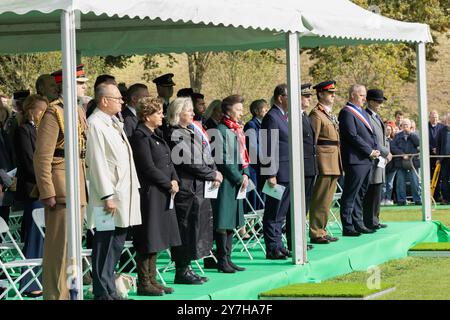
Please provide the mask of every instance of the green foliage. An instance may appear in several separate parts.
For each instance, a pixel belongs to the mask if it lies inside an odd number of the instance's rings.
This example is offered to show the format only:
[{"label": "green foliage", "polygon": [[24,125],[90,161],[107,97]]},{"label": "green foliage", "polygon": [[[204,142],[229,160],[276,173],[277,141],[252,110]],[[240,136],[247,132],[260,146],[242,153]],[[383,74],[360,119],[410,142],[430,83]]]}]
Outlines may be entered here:
[{"label": "green foliage", "polygon": [[[216,99],[222,99],[227,96],[233,94],[240,94],[244,96],[245,100],[245,105],[249,105],[254,100],[263,98],[270,100],[274,88],[279,78],[283,78],[283,71],[285,67],[282,65],[283,59],[279,53],[275,51],[248,51],[244,52],[238,51],[233,52],[225,52],[219,53],[213,56],[210,66],[206,73],[205,80],[207,86],[204,91],[211,100]],[[248,111],[244,116],[243,121],[247,120],[251,117]]]},{"label": "green foliage", "polygon": [[450,243],[448,242],[438,242],[434,243],[420,243],[411,248],[410,247],[410,251],[450,251]]},{"label": "green foliage", "polygon": [[[35,92],[35,82],[39,75],[45,74],[49,74],[61,68],[61,64],[62,56],[60,52],[50,52],[48,53],[41,53],[21,55],[6,55],[0,56],[0,92],[11,96],[14,91],[24,89],[28,89]],[[106,57],[82,57],[82,62],[85,66],[84,68],[87,75],[93,84],[97,76],[103,73],[108,73],[112,67],[125,68],[129,63],[132,57],[128,56],[124,56],[114,57],[108,56]],[[91,86],[88,92],[92,95],[93,86]]]},{"label": "green foliage", "polygon": [[[318,48],[307,50],[314,62],[314,66],[310,70],[310,74],[316,82],[334,78],[338,81],[339,90],[338,95],[342,100],[348,99],[346,91],[351,84],[360,83],[372,88],[377,87],[384,89],[389,100],[388,105],[393,109],[383,111],[388,114],[395,109],[403,107],[400,103],[402,92],[401,88],[408,82],[414,82],[416,74],[416,62],[415,45],[407,44],[388,44],[384,45],[356,46]],[[450,25],[450,17],[448,13],[450,0],[414,0],[410,1],[398,0],[353,0],[353,2],[365,8],[373,9],[373,11],[394,19],[405,21],[426,23],[430,25],[435,42],[427,45],[427,60],[432,61],[438,60],[437,51],[438,42],[436,36],[448,30]]]},{"label": "green foliage", "polygon": [[[337,103],[342,104],[348,97],[347,89],[353,84],[358,83],[366,85],[371,88],[383,88],[386,95],[389,99],[388,105],[394,108],[399,105],[399,101],[401,96],[401,88],[404,83],[409,77],[409,69],[403,64],[398,62],[399,59],[398,54],[405,49],[405,45],[386,44],[388,45],[364,45],[348,47],[332,47],[316,50],[311,53],[311,57],[315,63],[310,70],[310,72],[316,82],[332,79],[336,80],[338,89],[337,95],[341,100]],[[392,113],[394,109],[390,110],[385,109],[381,112],[382,116]]]},{"label": "green foliage", "polygon": [[178,62],[174,55],[170,54],[148,54],[144,56],[142,62],[144,66],[144,72],[141,78],[147,82],[151,82],[154,78],[158,76],[159,69],[163,63],[165,67],[172,68]]}]

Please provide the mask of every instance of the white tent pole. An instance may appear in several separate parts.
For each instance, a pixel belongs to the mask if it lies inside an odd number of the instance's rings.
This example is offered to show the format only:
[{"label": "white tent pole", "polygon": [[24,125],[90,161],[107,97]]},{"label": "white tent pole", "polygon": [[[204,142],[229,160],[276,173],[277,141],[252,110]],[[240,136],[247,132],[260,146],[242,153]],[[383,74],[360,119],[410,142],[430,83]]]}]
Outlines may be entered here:
[{"label": "white tent pole", "polygon": [[299,33],[287,33],[286,38],[287,66],[289,105],[289,137],[290,143],[289,147],[290,157],[290,189],[292,238],[293,240],[293,264],[305,264],[307,260],[306,234],[305,193],[303,146],[303,134],[301,117],[300,112],[301,108],[300,91],[300,64]]},{"label": "white tent pole", "polygon": [[64,116],[65,164],[66,192],[68,257],[69,261],[67,273],[69,289],[78,289],[78,299],[82,299],[82,283],[81,252],[81,231],[79,181],[79,167],[78,124],[76,89],[75,30],[75,24],[74,11],[70,8],[67,10],[63,10],[61,14],[61,30],[63,77]]},{"label": "white tent pole", "polygon": [[420,139],[421,137],[420,145],[421,181],[422,209],[423,221],[431,221],[432,219],[431,203],[430,166],[429,140],[428,121],[427,83],[426,72],[426,51],[425,44],[422,42],[417,44],[416,48],[417,64],[418,97],[420,130]]}]

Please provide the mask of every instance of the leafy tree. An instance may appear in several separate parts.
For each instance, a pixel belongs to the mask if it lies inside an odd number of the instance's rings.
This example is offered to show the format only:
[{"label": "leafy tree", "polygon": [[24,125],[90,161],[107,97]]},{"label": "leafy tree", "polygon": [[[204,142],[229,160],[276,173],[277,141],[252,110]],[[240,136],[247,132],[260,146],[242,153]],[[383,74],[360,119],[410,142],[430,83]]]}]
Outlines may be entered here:
[{"label": "leafy tree", "polygon": [[[346,99],[346,90],[351,84],[358,83],[364,84],[370,87],[378,87],[385,90],[390,99],[389,104],[397,109],[401,106],[402,93],[400,89],[406,82],[415,82],[416,70],[416,61],[415,44],[395,44],[348,46],[342,47],[314,48],[307,51],[314,64],[310,69],[310,74],[317,82],[332,78],[337,79],[340,90],[338,94],[342,100]],[[448,12],[450,0],[413,0],[409,1],[397,0],[353,0],[354,3],[391,18],[404,21],[428,23],[431,29],[434,43],[427,45],[427,60],[434,61],[438,60],[437,51],[438,42],[436,36],[449,30],[450,20]]]}]

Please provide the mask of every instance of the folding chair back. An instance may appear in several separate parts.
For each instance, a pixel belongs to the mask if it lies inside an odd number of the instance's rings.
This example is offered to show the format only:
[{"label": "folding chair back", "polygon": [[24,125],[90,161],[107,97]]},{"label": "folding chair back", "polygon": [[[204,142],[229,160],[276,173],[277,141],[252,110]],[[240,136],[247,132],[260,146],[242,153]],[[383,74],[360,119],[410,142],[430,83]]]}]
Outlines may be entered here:
[{"label": "folding chair back", "polygon": [[[7,296],[8,292],[11,290],[15,291],[15,296],[22,300],[23,299],[22,294],[32,282],[36,281],[40,289],[43,289],[38,279],[41,272],[41,268],[36,274],[33,270],[33,267],[37,267],[42,265],[42,259],[26,259],[19,246],[12,235],[8,226],[4,219],[0,216],[0,234],[2,241],[0,244],[0,274],[5,276],[8,282],[8,286],[4,292],[0,293],[0,299]],[[32,278],[19,292],[17,287],[21,279],[26,275],[31,272]],[[11,271],[22,268],[27,268],[22,271],[22,274],[14,279],[12,273],[7,270]],[[12,251],[17,251],[18,255],[6,255],[5,252],[10,252]],[[6,257],[12,257],[11,261],[7,261]]]},{"label": "folding chair back", "polygon": [[39,230],[43,238],[44,237],[45,239],[44,227],[45,229],[45,212],[44,208],[38,208],[40,209],[35,209],[32,211],[32,215],[34,223],[35,223]]}]

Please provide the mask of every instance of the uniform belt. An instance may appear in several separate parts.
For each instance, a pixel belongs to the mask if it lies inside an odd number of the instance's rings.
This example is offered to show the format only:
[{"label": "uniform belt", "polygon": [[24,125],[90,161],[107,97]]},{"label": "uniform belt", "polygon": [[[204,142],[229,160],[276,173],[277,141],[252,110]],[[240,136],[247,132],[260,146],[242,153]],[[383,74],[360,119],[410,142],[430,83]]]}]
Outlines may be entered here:
[{"label": "uniform belt", "polygon": [[[64,158],[65,156],[65,154],[64,149],[55,149],[54,153],[54,157],[59,157]],[[80,157],[81,159],[85,159],[85,151],[81,151],[80,153]]]},{"label": "uniform belt", "polygon": [[54,153],[54,157],[59,157],[64,158],[65,156],[64,149],[55,149]]},{"label": "uniform belt", "polygon": [[337,141],[322,140],[318,140],[317,145],[328,146],[339,146],[339,142]]}]

